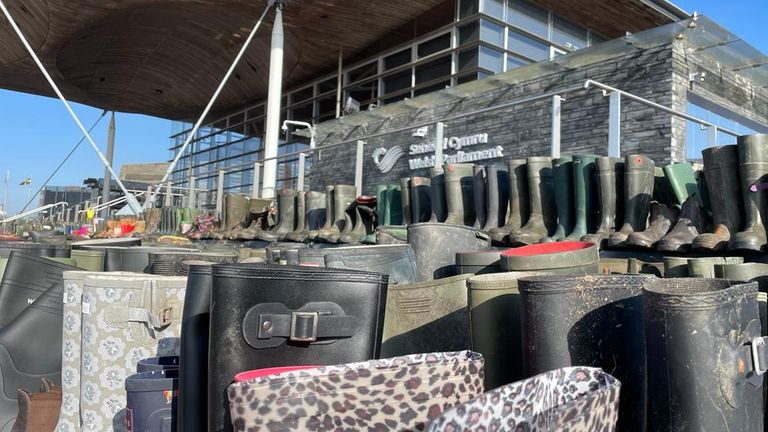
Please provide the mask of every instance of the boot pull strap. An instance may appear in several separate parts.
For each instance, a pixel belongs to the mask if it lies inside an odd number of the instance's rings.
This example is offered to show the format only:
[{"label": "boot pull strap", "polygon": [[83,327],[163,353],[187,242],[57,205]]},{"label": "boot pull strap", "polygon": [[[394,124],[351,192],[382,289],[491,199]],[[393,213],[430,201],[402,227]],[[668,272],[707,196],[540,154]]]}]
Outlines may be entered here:
[{"label": "boot pull strap", "polygon": [[175,316],[175,309],[173,301],[169,301],[166,289],[159,286],[158,281],[147,281],[144,286],[143,307],[127,307],[116,305],[111,305],[104,309],[104,318],[106,322],[117,323],[138,322],[147,324],[150,329],[161,329],[173,323]]},{"label": "boot pull strap", "polygon": [[323,344],[332,343],[336,340],[354,336],[359,326],[356,317],[346,315],[343,309],[337,304],[330,302],[315,302],[307,304],[296,310],[292,310],[281,303],[262,303],[251,308],[245,315],[242,325],[243,337],[250,346],[256,349],[275,348],[286,343],[303,344]]},{"label": "boot pull strap", "polygon": [[768,337],[755,337],[749,341],[746,345],[749,349],[749,355],[746,356],[748,361],[747,376],[747,380],[752,384],[756,386],[762,385],[763,377],[762,377],[768,370]]}]

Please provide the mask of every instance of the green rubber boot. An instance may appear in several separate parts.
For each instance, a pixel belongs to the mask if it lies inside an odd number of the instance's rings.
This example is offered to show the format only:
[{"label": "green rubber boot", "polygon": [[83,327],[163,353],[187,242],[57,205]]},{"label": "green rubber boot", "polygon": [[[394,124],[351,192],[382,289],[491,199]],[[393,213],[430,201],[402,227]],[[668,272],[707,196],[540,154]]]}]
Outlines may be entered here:
[{"label": "green rubber boot", "polygon": [[564,239],[574,228],[574,200],[572,183],[574,178],[573,173],[573,157],[562,157],[552,160],[552,167],[554,182],[556,186],[554,192],[558,218],[558,224],[555,233],[550,237],[546,237],[541,240],[542,243],[559,241]]},{"label": "green rubber boot", "polygon": [[663,168],[664,174],[672,191],[674,201],[672,204],[681,207],[684,202],[690,197],[694,197],[695,200],[702,204],[701,195],[694,174],[692,165],[687,162],[682,163],[676,163],[668,165]]},{"label": "green rubber boot", "polygon": [[655,163],[649,158],[642,155],[627,155],[625,163],[624,223],[619,231],[614,232],[608,239],[607,244],[610,248],[621,246],[634,231],[641,231],[645,229],[650,209],[650,203],[654,192],[655,172]]},{"label": "green rubber boot", "polygon": [[386,192],[386,201],[384,225],[401,225],[403,220],[402,207],[401,186],[398,184],[388,184]]},{"label": "green rubber boot", "polygon": [[729,251],[744,251],[759,252],[766,243],[766,231],[762,221],[768,211],[765,207],[768,202],[765,196],[766,191],[762,190],[754,192],[750,190],[751,186],[758,183],[765,183],[768,176],[768,134],[757,134],[738,137],[737,142],[739,157],[742,195],[745,207],[745,228],[731,237],[729,244]]},{"label": "green rubber boot", "polygon": [[557,225],[557,213],[554,194],[554,185],[552,173],[552,163],[550,157],[528,157],[527,162],[527,176],[529,193],[530,215],[526,224],[518,230],[510,233],[509,240],[512,245],[524,245],[537,243],[541,239],[554,233]]},{"label": "green rubber boot", "polygon": [[[588,234],[596,232],[597,228],[597,185],[596,162],[597,156],[593,155],[578,155],[573,157],[573,181],[575,217],[575,222],[573,231],[563,240],[568,241],[579,241]],[[560,187],[559,182],[556,187]]]},{"label": "green rubber boot", "polygon": [[447,164],[444,166],[445,180],[445,192],[448,214],[444,222],[449,224],[473,226],[475,218],[474,205],[474,168],[472,164]]}]

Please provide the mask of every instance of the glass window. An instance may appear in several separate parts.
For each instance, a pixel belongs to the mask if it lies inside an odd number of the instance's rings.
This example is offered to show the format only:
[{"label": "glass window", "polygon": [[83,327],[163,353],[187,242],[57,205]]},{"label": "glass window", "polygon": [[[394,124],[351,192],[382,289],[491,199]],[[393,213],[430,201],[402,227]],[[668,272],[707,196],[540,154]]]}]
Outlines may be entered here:
[{"label": "glass window", "polygon": [[348,72],[349,83],[352,83],[371,77],[377,74],[378,70],[377,62],[376,61],[360,66]]},{"label": "glass window", "polygon": [[262,119],[250,121],[246,125],[246,135],[250,137],[254,137],[261,138],[264,132],[264,125],[265,121],[263,117]]},{"label": "glass window", "polygon": [[384,87],[384,93],[385,95],[394,93],[411,87],[411,72],[410,68],[407,70],[387,76],[383,79]]},{"label": "glass window", "polygon": [[524,30],[541,37],[548,39],[549,33],[549,14],[547,10],[523,0],[508,0],[507,18],[507,22]]},{"label": "glass window", "polygon": [[458,39],[459,45],[462,45],[479,40],[480,35],[479,28],[479,22],[473,22],[458,28],[459,39]]},{"label": "glass window", "polygon": [[431,39],[418,45],[417,50],[418,56],[419,58],[427,56],[449,48],[450,48],[450,44],[451,38],[450,32]]},{"label": "glass window", "polygon": [[313,117],[313,103],[309,102],[301,105],[296,106],[292,108],[292,120],[301,121],[311,122]]},{"label": "glass window", "polygon": [[366,103],[377,97],[378,91],[378,80],[373,80],[365,83],[360,83],[348,88],[346,92],[347,96],[351,97],[361,104]]},{"label": "glass window", "polygon": [[479,52],[480,50],[479,59],[479,67],[485,69],[494,73],[502,72],[503,68],[503,56],[502,52],[496,50],[485,46],[481,46]]},{"label": "glass window", "polygon": [[478,13],[478,0],[460,0],[459,5],[459,17],[464,18],[472,15]]},{"label": "glass window", "polygon": [[458,58],[458,67],[459,71],[463,71],[469,69],[474,68],[478,66],[478,47],[474,47],[463,51],[459,53]]},{"label": "glass window", "polygon": [[457,79],[457,84],[461,84],[472,81],[477,80],[477,72],[473,72],[468,74],[460,76]]},{"label": "glass window", "polygon": [[227,127],[227,120],[225,119],[215,122],[213,125],[214,130],[219,130],[226,129]]},{"label": "glass window", "polygon": [[229,122],[230,125],[234,125],[242,123],[244,120],[244,113],[239,113],[230,117]]},{"label": "glass window", "polygon": [[387,70],[400,66],[407,64],[411,61],[411,49],[409,48],[390,55],[384,58],[384,69]]},{"label": "glass window", "polygon": [[487,20],[481,20],[480,27],[480,39],[483,41],[503,48],[504,44],[504,28],[501,26]]},{"label": "glass window", "polygon": [[[687,113],[694,116],[712,123],[718,126],[726,128],[743,135],[753,134],[765,131],[757,131],[739,121],[737,115],[723,111],[719,112],[713,112],[714,108],[712,110],[689,101],[687,104]],[[708,131],[695,122],[691,121],[687,121],[686,134],[687,132],[686,149],[686,155],[688,159],[702,159],[701,151],[709,146],[707,139]],[[719,130],[718,135],[718,143],[721,145],[734,143],[736,138]]]},{"label": "glass window", "polygon": [[228,131],[224,131],[214,135],[214,146],[219,146],[225,144],[230,141],[229,140],[229,133]]},{"label": "glass window", "polygon": [[561,45],[572,50],[580,49],[586,47],[587,43],[587,30],[584,28],[569,22],[559,17],[554,17],[553,24],[553,34],[552,41],[557,44]]},{"label": "glass window", "polygon": [[420,95],[425,94],[444,89],[450,86],[450,80],[445,80],[434,84],[414,90],[415,97]]},{"label": "glass window", "polygon": [[243,141],[238,143],[234,143],[227,146],[226,149],[225,157],[228,158],[241,155],[244,151],[244,145]]},{"label": "glass window", "polygon": [[508,33],[508,44],[507,49],[528,58],[537,61],[544,60],[549,58],[549,46],[511,29]]},{"label": "glass window", "polygon": [[250,138],[244,141],[244,151],[247,152],[252,152],[257,151],[260,149],[261,145],[261,139],[259,138]]},{"label": "glass window", "polygon": [[335,97],[330,96],[321,98],[316,101],[317,109],[316,108],[317,115],[319,119],[327,118],[330,114],[331,118],[335,117],[336,106],[336,102]]},{"label": "glass window", "polygon": [[265,113],[264,108],[265,110],[265,106],[263,104],[255,107],[247,111],[247,118],[250,119],[256,118],[264,115]]},{"label": "glass window", "polygon": [[420,84],[444,77],[447,77],[451,75],[451,55],[447,55],[440,58],[420,65],[415,68],[416,85]]},{"label": "glass window", "polygon": [[308,87],[295,91],[291,95],[291,104],[298,103],[305,100],[313,98],[313,86]]},{"label": "glass window", "polygon": [[483,0],[483,12],[488,15],[492,16],[500,20],[504,20],[504,0]]},{"label": "glass window", "polygon": [[527,65],[529,62],[523,59],[513,56],[515,55],[508,54],[507,57],[507,71],[523,66]]},{"label": "glass window", "polygon": [[337,77],[335,76],[317,84],[317,94],[323,94],[328,92],[337,90]]}]

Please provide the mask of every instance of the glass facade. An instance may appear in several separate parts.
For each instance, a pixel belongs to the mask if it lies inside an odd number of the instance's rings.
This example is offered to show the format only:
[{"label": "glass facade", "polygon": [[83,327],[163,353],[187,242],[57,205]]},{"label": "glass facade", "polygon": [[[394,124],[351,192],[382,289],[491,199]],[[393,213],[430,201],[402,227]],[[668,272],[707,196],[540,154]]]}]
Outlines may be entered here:
[{"label": "glass facade", "polygon": [[[591,30],[564,20],[551,11],[522,0],[456,0],[453,21],[423,36],[373,57],[344,67],[341,79],[343,103],[351,98],[364,110],[414,97],[557,56],[605,40]],[[235,192],[249,192],[253,182],[253,162],[263,158],[262,146],[265,116],[264,101],[202,127],[175,170],[172,179],[176,185],[187,188],[189,176],[195,176],[197,189],[215,190],[219,170],[226,169],[225,190]],[[335,72],[289,91],[282,99],[283,118],[314,123],[319,123],[336,117],[338,76]],[[278,186],[295,187],[298,165],[297,158],[280,162],[278,166]],[[185,140],[192,124],[177,121],[174,125],[170,154],[171,160]],[[306,141],[287,134],[280,143],[278,154],[284,154],[308,148]]]},{"label": "glass facade", "polygon": [[[723,107],[704,101],[699,98],[692,98],[690,96],[687,105],[687,113],[704,120],[742,135],[768,132],[767,128],[754,124],[734,113],[728,111]],[[710,146],[708,142],[708,130],[697,123],[687,120],[686,134],[686,157],[690,160],[700,160],[702,156],[701,151]],[[718,130],[717,145],[735,144],[737,138]]]}]

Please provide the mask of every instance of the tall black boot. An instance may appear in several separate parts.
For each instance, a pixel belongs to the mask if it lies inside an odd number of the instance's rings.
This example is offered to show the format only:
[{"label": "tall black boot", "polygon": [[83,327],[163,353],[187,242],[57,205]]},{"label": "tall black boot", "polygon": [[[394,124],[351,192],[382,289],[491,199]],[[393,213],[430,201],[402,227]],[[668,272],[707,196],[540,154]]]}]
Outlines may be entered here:
[{"label": "tall black boot", "polygon": [[424,177],[411,177],[410,182],[410,191],[412,215],[412,223],[419,223],[429,221],[432,213],[432,209],[430,197],[431,195],[431,179]]},{"label": "tall black boot", "polygon": [[744,213],[739,174],[739,161],[737,145],[728,145],[724,146],[713,147],[702,150],[704,165],[704,170],[713,219],[713,228],[710,233],[702,233],[694,239],[691,246],[692,250],[713,251],[721,251],[727,248],[731,235],[737,232],[742,226]]},{"label": "tall black boot", "polygon": [[509,213],[503,227],[490,229],[489,233],[494,244],[505,244],[509,242],[509,237],[510,233],[517,230],[528,221],[530,211],[528,195],[527,165],[525,159],[514,159],[507,161],[508,173]]},{"label": "tall black boot", "polygon": [[509,204],[509,187],[508,170],[506,166],[502,165],[489,165],[485,167],[486,171],[487,185],[487,218],[482,230],[488,232],[492,229],[498,228],[505,223]]},{"label": "tall black boot", "polygon": [[598,183],[597,184],[600,207],[600,224],[595,233],[588,234],[581,239],[584,241],[591,242],[600,245],[612,234],[623,219],[619,214],[617,210],[622,207],[619,203],[624,203],[624,190],[623,186],[624,180],[624,161],[618,158],[608,157],[599,157],[596,162]]},{"label": "tall black boot", "polygon": [[402,223],[404,225],[408,225],[412,223],[411,195],[410,178],[401,178],[400,181],[401,201]]},{"label": "tall black boot", "polygon": [[546,237],[541,240],[543,242],[553,242],[563,240],[567,235],[573,231],[574,220],[573,173],[573,161],[572,157],[567,156],[552,160],[552,168],[554,183],[556,186],[554,190],[557,213],[558,224],[554,234],[550,237]]},{"label": "tall black boot", "polygon": [[334,213],[334,193],[335,185],[328,185],[325,189],[325,224],[319,229],[315,235],[315,240],[318,240],[326,238],[331,234],[335,214]]},{"label": "tall black boot", "polygon": [[487,217],[488,186],[487,181],[488,173],[485,166],[479,165],[475,165],[473,169],[473,199],[474,203],[473,207],[475,212],[475,220],[473,226],[478,229],[482,229],[485,225]]},{"label": "tall black boot", "polygon": [[554,184],[550,157],[528,157],[527,162],[528,195],[530,206],[530,217],[524,226],[509,235],[510,244],[521,245],[537,243],[541,239],[554,233],[557,223],[557,213],[554,194]]},{"label": "tall black boot", "polygon": [[751,186],[760,183],[768,183],[768,134],[757,134],[738,137],[737,142],[739,157],[741,185],[742,195],[745,207],[745,226],[743,230],[733,235],[729,242],[729,250],[754,251],[760,251],[766,243],[766,231],[763,224],[767,213],[766,205],[768,201],[765,196],[765,190],[751,191]]},{"label": "tall black boot", "polygon": [[435,167],[430,169],[431,185],[430,191],[431,193],[431,202],[432,216],[429,222],[444,222],[447,216],[445,177],[443,167]]},{"label": "tall black boot", "polygon": [[[608,247],[616,247],[622,245],[633,231],[641,231],[645,229],[654,188],[655,163],[649,158],[642,155],[628,155],[625,161],[625,170],[624,223],[619,231],[614,232],[607,241]],[[622,204],[617,202],[617,206]]]},{"label": "tall black boot", "polygon": [[232,431],[226,387],[233,381],[235,374],[252,369],[296,365],[329,365],[374,359],[380,355],[388,279],[385,275],[365,272],[306,267],[258,265],[223,265],[214,267],[212,284],[209,367],[208,431]]}]

